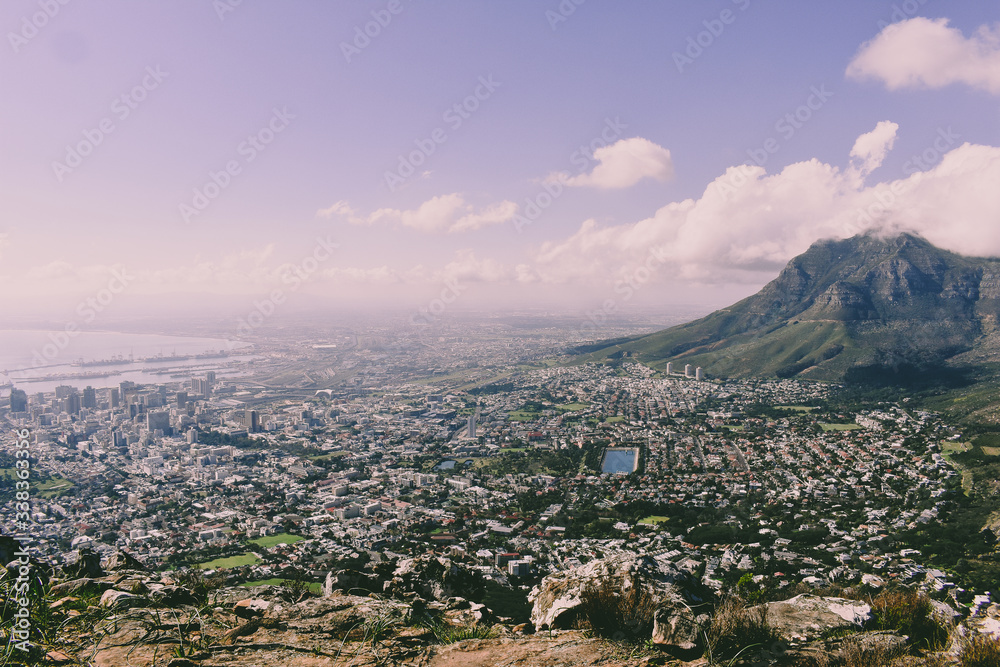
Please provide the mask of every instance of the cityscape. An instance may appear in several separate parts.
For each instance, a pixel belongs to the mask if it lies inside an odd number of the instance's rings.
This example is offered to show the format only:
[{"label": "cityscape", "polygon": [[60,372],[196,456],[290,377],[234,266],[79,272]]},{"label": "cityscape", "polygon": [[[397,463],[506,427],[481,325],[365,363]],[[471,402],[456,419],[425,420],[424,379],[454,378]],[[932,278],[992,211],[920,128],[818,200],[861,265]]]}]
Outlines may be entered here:
[{"label": "cityscape", "polygon": [[595,0],[367,0],[323,2],[5,0],[0,6],[4,122],[0,124],[0,508],[0,667],[1000,667],[1000,5],[994,0],[842,0],[837,4],[724,0],[618,3]]}]

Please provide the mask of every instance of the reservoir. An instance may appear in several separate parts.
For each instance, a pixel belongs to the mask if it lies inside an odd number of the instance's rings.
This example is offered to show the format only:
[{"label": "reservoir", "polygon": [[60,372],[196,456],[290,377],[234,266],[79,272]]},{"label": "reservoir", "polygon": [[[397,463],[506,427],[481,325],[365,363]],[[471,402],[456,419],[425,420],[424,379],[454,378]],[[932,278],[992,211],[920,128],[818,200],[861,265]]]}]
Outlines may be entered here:
[{"label": "reservoir", "polygon": [[638,448],[607,448],[605,452],[602,462],[601,472],[612,474],[629,474],[633,472],[637,469],[638,459]]}]

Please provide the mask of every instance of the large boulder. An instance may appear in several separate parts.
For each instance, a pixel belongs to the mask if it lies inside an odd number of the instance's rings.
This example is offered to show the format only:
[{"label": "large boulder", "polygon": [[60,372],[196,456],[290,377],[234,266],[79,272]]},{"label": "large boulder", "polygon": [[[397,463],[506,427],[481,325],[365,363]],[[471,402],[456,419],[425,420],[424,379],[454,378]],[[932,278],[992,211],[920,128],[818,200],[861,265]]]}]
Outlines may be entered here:
[{"label": "large boulder", "polygon": [[658,608],[654,614],[654,623],[652,633],[652,642],[659,646],[684,653],[697,651],[699,646],[699,640],[701,628],[697,620],[686,605],[665,605]]},{"label": "large boulder", "polygon": [[787,600],[761,605],[766,608],[768,624],[786,641],[810,641],[830,632],[846,630],[858,630],[873,620],[872,608],[867,604],[854,600],[832,597],[821,597],[804,594]]},{"label": "large boulder", "polygon": [[233,607],[234,614],[240,618],[249,619],[263,616],[270,607],[272,603],[270,601],[252,598],[238,601]]},{"label": "large boulder", "polygon": [[972,631],[981,634],[987,635],[995,639],[1000,640],[1000,605],[992,604],[978,614],[968,619],[966,623]]},{"label": "large boulder", "polygon": [[129,554],[122,550],[118,550],[108,558],[104,565],[105,572],[134,571],[145,571],[146,569],[138,560]]},{"label": "large boulder", "polygon": [[612,607],[624,600],[633,607],[619,617],[634,630],[638,630],[639,626],[652,627],[653,641],[668,650],[691,651],[698,644],[698,624],[684,597],[692,584],[689,575],[669,562],[632,554],[623,554],[593,561],[581,567],[548,575],[532,591],[528,599],[533,602],[531,620],[537,630],[571,627],[585,610],[596,604]]},{"label": "large boulder", "polygon": [[265,612],[266,617],[278,619],[291,631],[297,633],[300,637],[316,634],[326,637],[334,636],[340,640],[344,638],[354,641],[365,639],[370,626],[381,620],[392,621],[405,618],[409,607],[402,602],[365,597],[336,594],[328,598],[310,598],[291,605],[271,604]]},{"label": "large boulder", "polygon": [[151,602],[158,606],[174,606],[196,604],[196,599],[193,593],[189,590],[183,587],[158,583],[150,583],[147,585],[148,591],[147,595]]},{"label": "large boulder", "polygon": [[104,576],[105,572],[101,567],[101,558],[100,554],[88,548],[83,548],[78,550],[76,560],[63,566],[63,571],[67,579],[88,578],[98,578]]},{"label": "large boulder", "polygon": [[121,610],[145,606],[147,601],[138,595],[113,589],[105,591],[100,600],[99,605],[101,607],[116,610]]},{"label": "large boulder", "polygon": [[20,543],[12,537],[5,535],[0,535],[0,564],[9,563],[15,560],[15,553],[19,552],[21,547]]},{"label": "large boulder", "polygon": [[59,583],[52,586],[50,590],[50,594],[55,597],[74,596],[85,596],[102,594],[113,587],[112,583],[105,581],[89,578],[81,578]]},{"label": "large boulder", "polygon": [[410,598],[415,595],[444,602],[456,596],[474,600],[481,597],[485,591],[485,581],[479,572],[445,557],[428,554],[414,558],[402,559],[398,562],[391,580],[384,582],[383,593],[399,598]]}]

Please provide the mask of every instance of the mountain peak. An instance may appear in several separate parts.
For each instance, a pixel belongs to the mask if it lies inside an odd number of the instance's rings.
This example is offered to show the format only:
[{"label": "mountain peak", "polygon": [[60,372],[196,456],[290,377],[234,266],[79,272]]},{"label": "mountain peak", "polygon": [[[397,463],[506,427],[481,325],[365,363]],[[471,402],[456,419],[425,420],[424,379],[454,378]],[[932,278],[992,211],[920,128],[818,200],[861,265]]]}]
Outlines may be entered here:
[{"label": "mountain peak", "polygon": [[[807,251],[789,261],[776,278],[751,297],[699,320],[617,345],[615,349],[635,356],[656,367],[671,361],[699,365],[715,376],[792,376],[839,381],[852,369],[883,363],[939,363],[960,355],[994,348],[993,336],[1000,307],[1000,262],[991,259],[969,258],[936,247],[922,237],[908,232],[886,235],[871,232],[844,239],[827,239],[814,242]],[[600,358],[600,350],[590,357]]]}]

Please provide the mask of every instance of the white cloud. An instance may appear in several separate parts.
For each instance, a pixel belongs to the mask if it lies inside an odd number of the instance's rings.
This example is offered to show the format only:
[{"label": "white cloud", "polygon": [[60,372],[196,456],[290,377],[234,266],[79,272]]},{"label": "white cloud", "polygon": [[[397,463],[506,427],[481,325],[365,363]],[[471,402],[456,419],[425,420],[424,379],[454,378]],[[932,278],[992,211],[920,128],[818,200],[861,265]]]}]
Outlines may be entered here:
[{"label": "white cloud", "polygon": [[450,232],[456,232],[474,230],[493,225],[502,224],[512,219],[518,211],[518,205],[510,201],[504,201],[493,205],[477,213],[470,213],[461,218],[451,227]]},{"label": "white cloud", "polygon": [[339,284],[348,283],[359,285],[391,285],[400,283],[403,279],[398,272],[385,265],[375,267],[366,268],[356,267],[332,267],[321,271],[320,275],[326,282]]},{"label": "white cloud", "polygon": [[339,201],[328,208],[317,211],[318,216],[330,218],[336,217],[355,225],[397,224],[414,229],[423,233],[454,233],[475,230],[494,225],[502,224],[512,219],[518,211],[518,205],[509,201],[503,201],[489,205],[478,210],[472,205],[467,203],[459,192],[430,198],[415,209],[407,210],[387,208],[378,209],[367,216],[360,216],[347,202]]},{"label": "white cloud", "polygon": [[852,160],[852,166],[861,177],[866,176],[883,163],[886,155],[893,147],[898,129],[898,124],[888,121],[883,121],[878,123],[874,130],[858,137],[850,153]]},{"label": "white cloud", "polygon": [[[645,295],[665,302],[690,295],[694,285],[762,284],[818,238],[842,238],[871,229],[916,231],[939,246],[965,254],[1000,255],[1000,226],[995,223],[1000,206],[1000,147],[958,143],[958,137],[950,134],[930,138],[942,159],[926,171],[881,177],[881,182],[867,184],[861,176],[878,166],[891,148],[898,127],[885,120],[851,145],[851,165],[844,169],[814,159],[792,164],[774,175],[757,166],[733,166],[720,175],[697,197],[667,204],[645,219],[615,226],[585,220],[574,233],[534,248],[524,257],[505,265],[481,247],[460,250],[451,255],[420,253],[424,264],[408,265],[408,260],[388,261],[381,256],[366,263],[358,256],[335,253],[308,276],[302,291],[328,298],[391,299],[451,280],[503,295],[518,285],[530,299],[542,294],[585,294],[596,299],[627,298],[618,289],[625,279],[651,284]],[[129,266],[129,292],[139,295],[171,292],[263,295],[274,289],[293,291],[286,279],[291,262],[301,265],[308,252],[293,256],[279,252],[272,244],[188,260],[173,266],[146,264]],[[432,232],[462,231],[499,223],[517,209],[507,201],[477,208],[455,194],[432,198],[413,210],[383,209],[363,216],[342,201],[327,209],[331,217],[368,224],[392,224]],[[17,277],[39,293],[65,295],[106,285],[109,267],[54,261]]]},{"label": "white cloud", "polygon": [[449,194],[435,197],[421,204],[416,210],[403,210],[386,208],[378,209],[368,217],[368,224],[374,224],[385,222],[395,222],[425,233],[437,233],[447,231],[467,208],[460,194]]},{"label": "white cloud", "polygon": [[[188,263],[155,267],[139,265],[127,266],[96,264],[77,264],[58,260],[36,267],[12,280],[10,285],[22,280],[39,293],[73,296],[87,296],[106,286],[113,272],[121,272],[128,277],[127,293],[136,294],[171,294],[263,295],[277,289],[287,296],[302,291],[326,297],[365,294],[367,289],[436,287],[451,279],[464,283],[509,283],[511,272],[502,262],[489,257],[480,257],[471,249],[458,250],[450,257],[429,266],[421,264],[406,266],[381,264],[372,266],[352,265],[349,257],[309,251],[298,257],[277,258],[272,243],[262,247],[240,249],[222,257],[209,259],[197,257]],[[305,261],[306,257],[320,260],[310,265]]]},{"label": "white cloud", "polygon": [[599,148],[594,151],[594,158],[598,163],[590,173],[569,177],[564,174],[557,174],[549,178],[557,178],[567,185],[577,187],[593,187],[605,189],[619,189],[629,187],[646,178],[662,181],[670,180],[674,174],[673,164],[669,150],[641,137],[618,140],[613,144]]},{"label": "white cloud", "polygon": [[342,200],[335,203],[327,209],[319,209],[316,214],[319,217],[330,218],[337,217],[345,219],[353,224],[365,224],[364,219],[358,217],[356,211],[345,201]]},{"label": "white cloud", "polygon": [[504,265],[492,258],[478,259],[472,249],[464,249],[457,252],[454,260],[445,265],[438,280],[452,279],[461,283],[470,282],[485,282],[492,283],[509,281],[510,273]]},{"label": "white cloud", "polygon": [[972,37],[966,38],[961,31],[948,25],[948,18],[932,19],[917,17],[887,26],[877,37],[862,46],[847,68],[846,76],[857,79],[871,78],[882,81],[889,90],[908,88],[939,88],[957,83],[1000,95],[1000,24],[981,26]]},{"label": "white cloud", "polygon": [[[771,278],[786,262],[819,238],[844,238],[867,230],[886,229],[915,231],[941,247],[967,254],[1000,255],[1000,228],[995,221],[1000,202],[1000,148],[965,144],[952,149],[931,169],[866,187],[855,168],[840,169],[814,159],[790,165],[772,176],[760,167],[734,166],[708,186],[700,198],[671,203],[658,210],[652,217],[630,224],[603,226],[589,219],[570,237],[538,247],[530,264],[515,268],[519,282],[606,284],[653,266],[656,283],[759,283]],[[891,143],[895,128],[883,123],[858,140],[852,153],[866,168],[879,163]]]},{"label": "white cloud", "polygon": [[52,281],[68,279],[75,279],[79,276],[73,265],[63,260],[56,260],[46,264],[33,267],[24,275],[29,281]]}]

